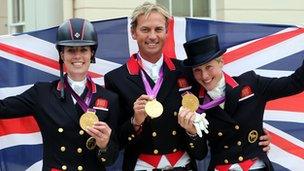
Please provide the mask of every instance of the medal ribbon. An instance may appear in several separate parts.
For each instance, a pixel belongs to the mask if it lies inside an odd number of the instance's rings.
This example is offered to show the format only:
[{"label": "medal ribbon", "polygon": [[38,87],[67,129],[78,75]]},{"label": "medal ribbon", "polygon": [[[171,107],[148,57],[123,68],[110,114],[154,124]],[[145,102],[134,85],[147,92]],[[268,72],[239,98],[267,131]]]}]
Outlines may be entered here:
[{"label": "medal ribbon", "polygon": [[216,99],[204,104],[200,105],[199,106],[200,110],[201,109],[200,111],[201,113],[208,109],[212,108],[219,105],[225,101],[225,96],[223,96],[221,97]]},{"label": "medal ribbon", "polygon": [[153,88],[153,90],[151,87],[143,71],[141,69],[141,75],[145,88],[147,95],[152,96],[154,98],[156,98],[156,96],[160,89],[161,85],[163,81],[163,70],[161,66],[159,73],[159,77],[156,82]]},{"label": "medal ribbon", "polygon": [[[143,71],[143,69],[139,70],[141,71],[141,77],[143,81],[147,95],[152,96],[154,98],[156,98],[156,96],[159,91],[163,81],[163,67],[161,67],[159,73],[159,77],[156,82],[153,88],[153,90],[151,87],[148,80],[147,79]],[[138,65],[142,68],[143,68],[142,66],[142,62],[139,56],[137,59],[137,61]]]},{"label": "medal ribbon", "polygon": [[84,100],[72,89],[68,82],[66,76],[64,79],[64,83],[66,87],[68,92],[70,92],[80,106],[84,112],[88,111],[90,102],[91,102],[93,93],[92,92],[92,81],[90,77],[87,77],[88,83],[90,84],[91,88],[89,88],[88,92]]}]

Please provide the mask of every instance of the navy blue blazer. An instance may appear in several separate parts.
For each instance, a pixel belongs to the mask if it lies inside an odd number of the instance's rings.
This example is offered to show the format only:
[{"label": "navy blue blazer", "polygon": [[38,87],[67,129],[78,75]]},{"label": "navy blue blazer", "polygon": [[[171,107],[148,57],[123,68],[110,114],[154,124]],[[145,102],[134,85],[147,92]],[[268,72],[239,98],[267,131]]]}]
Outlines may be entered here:
[{"label": "navy blue blazer", "polygon": [[[193,161],[196,159],[203,159],[207,152],[207,146],[204,142],[204,138],[199,138],[193,139],[186,134],[185,130],[178,124],[177,117],[178,111],[181,105],[181,94],[185,92],[185,86],[192,86],[189,77],[188,79],[189,73],[181,65],[180,61],[164,57],[165,61],[163,66],[164,80],[158,93],[156,99],[161,102],[164,108],[164,112],[160,117],[153,119],[146,119],[143,125],[142,132],[137,135],[131,123],[131,117],[134,115],[133,104],[138,97],[143,94],[146,94],[143,82],[139,70],[137,62],[132,63],[132,59],[136,58],[136,55],[133,55],[128,62],[128,63],[110,72],[105,75],[105,84],[106,88],[113,91],[119,95],[119,99],[121,111],[121,115],[119,118],[119,139],[121,146],[125,148],[123,166],[123,170],[133,170],[134,168],[139,154],[143,153],[148,154],[168,154],[180,150],[187,151]],[[151,86],[154,84],[150,77],[147,75]]]},{"label": "navy blue blazer", "polygon": [[[117,125],[117,117],[119,112],[118,97],[116,94],[109,91],[98,85],[94,84],[96,91],[93,95],[89,107],[93,107],[98,99],[106,100],[108,103],[108,111],[104,110],[97,110],[96,114],[100,121],[106,122],[112,129],[112,134],[106,152],[100,152],[98,148],[90,150],[86,147],[86,142],[90,136],[81,129],[79,125],[79,119],[83,112],[78,104],[74,104],[70,93],[66,92],[65,100],[60,98],[60,92],[57,88],[59,80],[49,83],[37,83],[22,94],[15,96],[6,98],[0,101],[0,118],[12,118],[33,115],[37,122],[41,131],[43,142],[43,170],[49,170],[52,168],[72,170],[105,170],[105,166],[112,164],[117,158],[119,150],[117,139],[115,136],[115,129]],[[82,96],[82,97],[86,95],[87,87]]]},{"label": "navy blue blazer", "polygon": [[[220,108],[219,106],[206,110],[206,117],[209,122],[209,134],[204,135],[208,139],[211,153],[211,159],[209,167],[209,170],[213,170],[216,165],[241,162],[250,159],[258,158],[263,160],[269,170],[274,170],[266,154],[258,144],[260,136],[264,134],[263,127],[263,117],[265,106],[268,101],[296,94],[302,92],[304,89],[304,67],[303,65],[291,75],[287,77],[277,78],[269,78],[256,75],[254,71],[247,72],[237,77],[230,78],[226,78],[225,102],[224,109]],[[199,96],[201,96],[200,100],[201,104],[205,102],[207,96],[204,92],[201,87],[197,85],[194,91]]]}]

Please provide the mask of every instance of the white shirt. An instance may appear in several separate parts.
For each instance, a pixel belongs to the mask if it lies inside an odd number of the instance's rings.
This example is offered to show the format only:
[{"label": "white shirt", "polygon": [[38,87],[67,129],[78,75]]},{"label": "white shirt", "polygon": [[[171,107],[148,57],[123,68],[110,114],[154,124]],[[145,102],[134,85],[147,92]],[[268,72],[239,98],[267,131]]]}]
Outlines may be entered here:
[{"label": "white shirt", "polygon": [[142,65],[143,69],[155,83],[159,77],[159,73],[161,66],[162,68],[163,62],[163,54],[160,58],[156,63],[152,63],[146,60],[141,57],[140,53],[138,53],[138,55],[140,58],[142,62]]},{"label": "white shirt", "polygon": [[[81,95],[84,91],[87,81],[86,76],[84,80],[80,81],[76,81],[72,80],[68,75],[67,79],[68,78],[67,80],[72,89],[75,91],[78,96],[82,96]],[[72,97],[74,104],[76,103],[76,99],[72,96]]]},{"label": "white shirt", "polygon": [[[226,85],[224,76],[222,73],[222,78],[220,80],[217,84],[215,88],[210,91],[207,91],[207,94],[214,100],[221,97],[225,96],[225,91]],[[225,102],[224,102],[220,104],[220,106],[223,110],[224,106]]]}]

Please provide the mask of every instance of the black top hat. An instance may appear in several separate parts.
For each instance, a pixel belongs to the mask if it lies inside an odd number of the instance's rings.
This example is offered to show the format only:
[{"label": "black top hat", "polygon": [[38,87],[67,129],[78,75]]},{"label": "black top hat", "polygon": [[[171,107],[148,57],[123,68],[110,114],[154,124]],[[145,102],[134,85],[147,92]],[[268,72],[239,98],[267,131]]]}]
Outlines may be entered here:
[{"label": "black top hat", "polygon": [[184,66],[189,67],[194,67],[205,64],[206,63],[216,58],[221,56],[222,54],[226,52],[226,49],[220,49],[217,35],[213,34],[209,35],[192,40],[185,43],[183,45],[187,55],[187,60],[186,58],[183,62]]}]

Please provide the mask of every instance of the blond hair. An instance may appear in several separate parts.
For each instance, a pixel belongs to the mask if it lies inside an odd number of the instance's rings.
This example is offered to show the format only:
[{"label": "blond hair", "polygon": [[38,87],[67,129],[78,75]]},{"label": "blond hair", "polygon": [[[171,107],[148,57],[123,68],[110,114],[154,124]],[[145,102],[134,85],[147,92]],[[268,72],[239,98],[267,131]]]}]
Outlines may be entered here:
[{"label": "blond hair", "polygon": [[146,2],[141,5],[135,8],[135,9],[132,14],[131,19],[131,29],[135,29],[137,26],[137,20],[139,16],[144,15],[147,19],[152,12],[156,12],[159,13],[164,16],[164,17],[166,21],[166,27],[167,27],[170,17],[170,15],[167,9],[161,5],[159,4],[155,4],[148,2]]},{"label": "blond hair", "polygon": [[223,58],[222,56],[215,58],[215,61],[220,62],[224,59]]}]

